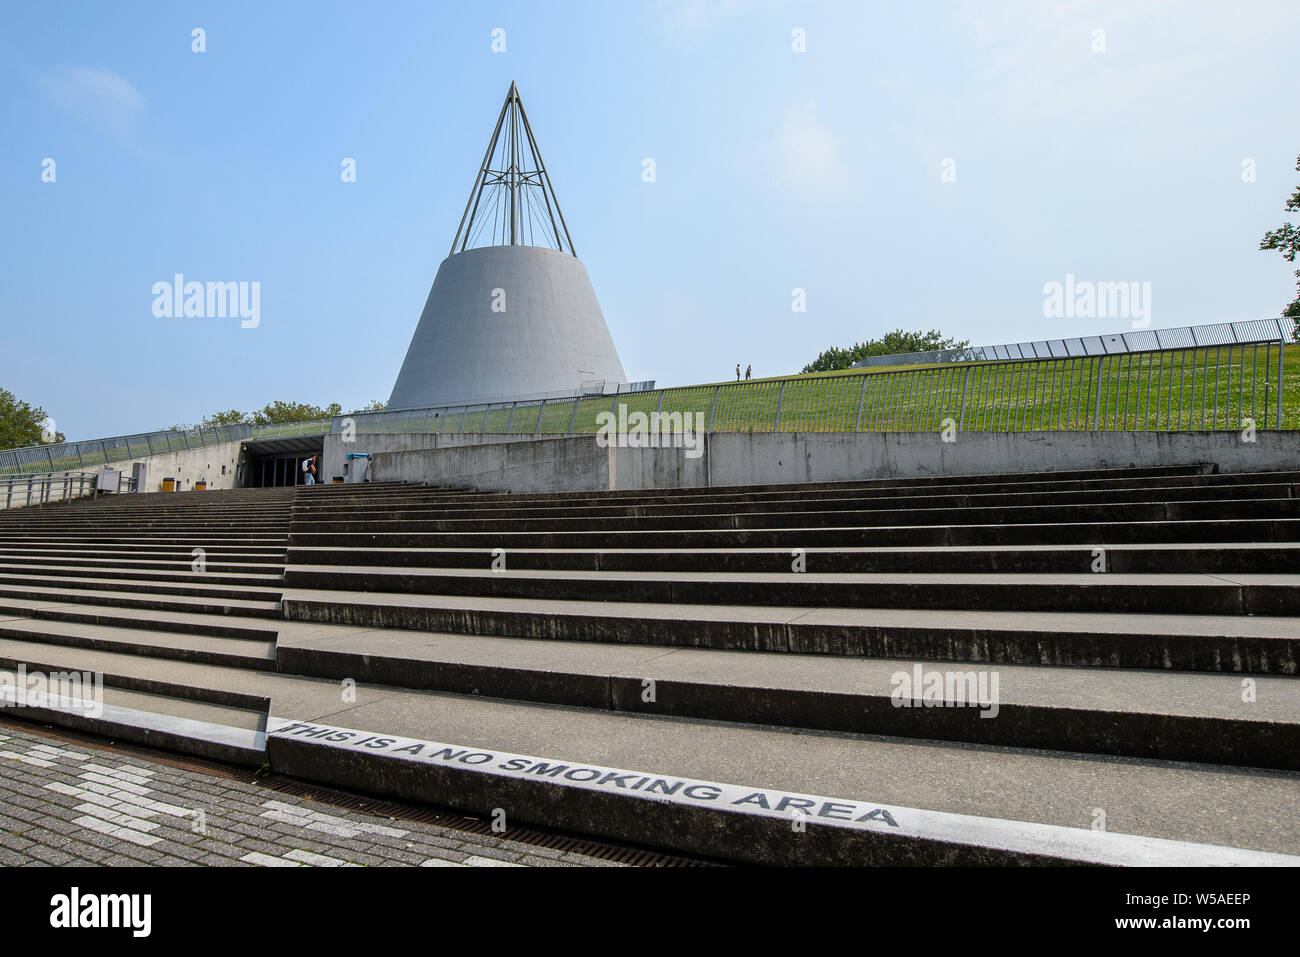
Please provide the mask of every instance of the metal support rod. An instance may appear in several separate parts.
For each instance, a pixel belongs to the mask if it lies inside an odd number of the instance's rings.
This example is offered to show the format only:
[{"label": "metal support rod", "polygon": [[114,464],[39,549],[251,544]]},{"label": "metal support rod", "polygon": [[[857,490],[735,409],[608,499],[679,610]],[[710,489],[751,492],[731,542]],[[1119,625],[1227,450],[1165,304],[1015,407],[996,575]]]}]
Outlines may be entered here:
[{"label": "metal support rod", "polygon": [[1283,407],[1283,377],[1284,355],[1286,344],[1284,340],[1279,342],[1279,359],[1277,367],[1277,387],[1276,391],[1277,409],[1274,429],[1280,429],[1283,427],[1283,419],[1282,415]]},{"label": "metal support rod", "polygon": [[1271,345],[1265,348],[1264,398],[1263,405],[1264,422],[1262,427],[1266,429],[1268,426],[1268,419],[1271,395],[1271,388],[1272,384],[1271,375]]},{"label": "metal support rod", "polygon": [[714,416],[717,402],[721,387],[719,385],[714,387],[709,409],[706,432],[711,434],[713,430],[714,420]]},{"label": "metal support rod", "polygon": [[1092,431],[1100,431],[1100,420],[1102,397],[1102,373],[1104,368],[1105,356],[1098,356],[1095,363],[1094,386],[1095,397],[1092,424]]}]

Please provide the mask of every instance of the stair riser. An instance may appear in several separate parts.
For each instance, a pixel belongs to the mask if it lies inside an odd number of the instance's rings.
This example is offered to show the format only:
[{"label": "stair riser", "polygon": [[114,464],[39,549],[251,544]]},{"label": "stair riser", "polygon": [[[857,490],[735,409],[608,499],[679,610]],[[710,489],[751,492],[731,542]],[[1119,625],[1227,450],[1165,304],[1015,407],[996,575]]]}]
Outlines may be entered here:
[{"label": "stair riser", "polygon": [[336,599],[285,599],[284,614],[287,619],[375,628],[393,628],[488,636],[772,652],[941,661],[1295,675],[1300,657],[1300,639],[1200,635],[1122,634],[977,628],[955,624],[950,628],[884,626],[864,627],[680,619],[622,618],[590,615],[362,605]]},{"label": "stair riser", "polygon": [[[165,595],[233,600],[278,601],[279,591],[264,583],[258,587],[269,590],[255,591],[233,586],[225,590],[215,581],[210,588],[173,585],[160,579],[156,585],[148,582],[112,580],[112,576],[80,576],[90,581],[62,581],[50,575],[46,576],[35,574],[27,576],[0,574],[0,584],[24,586],[31,586],[35,584],[32,579],[39,578],[39,587],[71,590],[109,590],[145,594],[165,593]],[[103,589],[97,587],[93,577],[102,578]],[[5,595],[13,595],[13,592],[6,591]],[[134,576],[138,578],[149,576]]]},{"label": "stair riser", "polygon": [[[806,554],[807,571],[830,573],[1086,573],[1095,560],[1090,550],[1040,550],[1017,552],[953,552],[937,549],[927,552],[877,553],[827,552]],[[791,552],[687,552],[630,554],[618,552],[533,552],[516,550],[507,555],[510,570],[770,573],[790,571]],[[1164,573],[1176,568],[1181,573],[1271,573],[1300,568],[1300,548],[1209,549],[1107,550],[1107,567],[1111,573]],[[289,565],[488,569],[494,559],[490,549],[432,553],[397,549],[363,552],[342,548],[314,551],[291,547],[287,556]]]},{"label": "stair riser", "polygon": [[726,581],[675,581],[533,578],[518,578],[507,575],[458,576],[385,574],[339,571],[316,567],[286,570],[286,588],[533,599],[801,607],[875,608],[1235,615],[1300,615],[1300,589],[1285,586],[1108,584],[1102,574],[1095,585],[1053,584],[877,583]]},{"label": "stair riser", "polygon": [[240,654],[227,654],[211,651],[150,644],[142,641],[111,641],[88,636],[56,635],[36,629],[29,629],[9,623],[0,623],[0,638],[6,638],[37,642],[50,645],[141,656],[146,657],[264,671],[276,671],[276,663],[273,659],[255,658]]},{"label": "stair riser", "polygon": [[[595,505],[585,502],[551,507],[512,502],[508,505],[472,507],[417,503],[400,503],[401,514],[410,520],[451,519],[491,521],[516,518],[544,519],[586,517],[612,519],[635,519],[655,517],[683,517],[722,512],[730,514],[791,514],[856,511],[941,510],[957,508],[1112,505],[1233,500],[1273,500],[1294,498],[1295,486],[1287,485],[1238,486],[1228,490],[1211,487],[1169,490],[1132,489],[1119,492],[965,494],[956,492],[942,495],[874,497],[847,497],[827,499],[614,505]],[[301,522],[383,520],[392,514],[392,507],[361,506],[347,509],[307,509],[294,514],[295,525]]]},{"label": "stair riser", "polygon": [[79,606],[62,606],[51,608],[18,608],[8,611],[0,604],[0,621],[11,615],[18,617],[28,617],[42,620],[68,622],[105,626],[124,627],[140,630],[175,631],[179,628],[196,635],[275,642],[279,632],[272,623],[262,628],[253,628],[204,622],[200,623],[184,620],[177,621],[166,619],[135,617],[129,614],[111,615],[96,611],[93,605]]},{"label": "stair riser", "polygon": [[[96,596],[93,600],[94,604],[116,607],[181,612],[278,619],[283,616],[279,607],[269,608],[236,606],[222,603],[217,600],[198,602],[179,602],[153,596],[117,594]],[[18,588],[4,591],[3,597],[13,599],[78,602],[85,600],[76,596],[65,596],[56,589]]]},{"label": "stair riser", "polygon": [[1071,524],[893,527],[792,528],[756,530],[686,530],[598,532],[535,532],[466,530],[445,533],[375,532],[306,532],[298,529],[289,539],[289,546],[423,547],[536,548],[637,548],[849,547],[938,546],[1211,543],[1256,542],[1300,542],[1300,519],[1255,520],[1238,521],[1137,523],[1104,522]]}]

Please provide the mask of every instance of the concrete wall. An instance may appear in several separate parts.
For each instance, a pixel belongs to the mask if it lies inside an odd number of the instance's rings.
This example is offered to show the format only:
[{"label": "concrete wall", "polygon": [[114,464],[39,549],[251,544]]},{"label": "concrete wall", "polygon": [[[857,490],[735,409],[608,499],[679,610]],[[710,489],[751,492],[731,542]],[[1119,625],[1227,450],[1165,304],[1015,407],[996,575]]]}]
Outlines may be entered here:
[{"label": "concrete wall", "polygon": [[689,458],[679,449],[619,449],[598,447],[594,434],[517,442],[489,444],[377,454],[373,459],[372,476],[377,481],[427,482],[433,484],[468,485],[482,490],[524,492],[604,490],[612,488],[664,488],[707,485],[706,457]]},{"label": "concrete wall", "polygon": [[862,477],[902,477],[1180,464],[1214,462],[1224,471],[1250,471],[1300,468],[1300,432],[1258,432],[1253,443],[1243,442],[1237,432],[1042,432],[1010,433],[958,433],[952,443],[943,442],[938,433],[809,433],[721,434],[711,437],[711,484],[720,485],[842,481]]},{"label": "concrete wall", "polygon": [[[347,452],[367,452],[372,453],[499,444],[503,443],[539,441],[533,434],[425,433],[376,433],[357,435],[353,443],[343,443],[341,434],[329,434],[325,436],[319,467],[319,479],[329,484],[334,476],[342,476]],[[556,438],[548,435],[545,439]]]},{"label": "concrete wall", "polygon": [[209,489],[227,489],[240,487],[237,482],[236,472],[242,440],[203,447],[160,454],[110,464],[111,468],[120,469],[125,477],[131,476],[133,464],[140,461],[147,463],[147,473],[144,491],[161,491],[163,477],[177,478],[177,490],[191,491],[195,481],[206,481]]},{"label": "concrete wall", "polygon": [[943,442],[938,433],[721,433],[709,436],[703,457],[691,459],[680,448],[612,449],[598,447],[594,435],[519,442],[379,453],[372,460],[372,479],[472,486],[484,490],[524,492],[683,487],[847,481],[855,479],[1043,471],[1213,462],[1224,471],[1262,471],[1300,468],[1300,432],[1257,432],[1254,442],[1246,442],[1235,432],[1148,433],[1105,432],[959,433],[953,443]]}]

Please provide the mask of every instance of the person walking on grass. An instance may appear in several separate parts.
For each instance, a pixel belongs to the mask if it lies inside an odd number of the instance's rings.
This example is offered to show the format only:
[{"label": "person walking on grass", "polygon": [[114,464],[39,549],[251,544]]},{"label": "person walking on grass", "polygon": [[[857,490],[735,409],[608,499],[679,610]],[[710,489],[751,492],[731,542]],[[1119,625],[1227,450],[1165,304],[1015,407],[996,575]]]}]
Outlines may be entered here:
[{"label": "person walking on grass", "polygon": [[745,372],[745,379],[750,381],[752,372],[752,365],[747,365]]},{"label": "person walking on grass", "polygon": [[741,377],[741,372],[740,365],[741,364],[737,363],[736,368],[736,373],[737,381],[740,381]]}]

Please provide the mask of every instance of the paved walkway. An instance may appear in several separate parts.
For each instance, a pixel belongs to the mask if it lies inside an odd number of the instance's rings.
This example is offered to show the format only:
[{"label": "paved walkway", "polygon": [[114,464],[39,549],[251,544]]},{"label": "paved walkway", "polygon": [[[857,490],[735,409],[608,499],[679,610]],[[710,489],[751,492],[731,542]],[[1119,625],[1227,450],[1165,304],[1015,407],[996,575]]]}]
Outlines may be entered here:
[{"label": "paved walkway", "polygon": [[612,862],[588,856],[420,822],[372,815],[288,795],[251,780],[239,780],[118,753],[90,744],[73,744],[40,732],[0,724],[0,865],[94,865],[345,866],[388,865],[431,866],[521,866],[608,865]]}]

